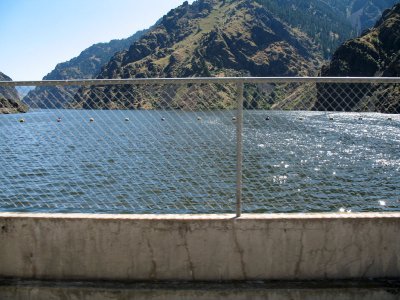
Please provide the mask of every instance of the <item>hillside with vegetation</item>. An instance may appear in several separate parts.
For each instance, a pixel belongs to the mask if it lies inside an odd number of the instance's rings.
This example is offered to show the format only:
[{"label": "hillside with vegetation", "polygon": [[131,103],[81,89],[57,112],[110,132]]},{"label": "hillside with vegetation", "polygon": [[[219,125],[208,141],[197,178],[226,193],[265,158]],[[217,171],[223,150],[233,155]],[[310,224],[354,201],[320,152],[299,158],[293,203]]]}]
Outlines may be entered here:
[{"label": "hillside with vegetation", "polygon": [[[21,102],[19,98],[18,93],[16,89],[12,87],[6,87],[0,86],[0,114],[21,113],[28,111],[28,107],[22,103]],[[0,73],[0,81],[12,81],[12,79],[1,72]]]},{"label": "hillside with vegetation", "polygon": [[279,19],[295,28],[298,28],[308,34],[320,48],[320,50],[325,58],[330,57],[335,49],[344,41],[354,36],[354,30],[347,18],[346,11],[350,6],[347,0],[337,1],[332,1],[310,0],[306,1],[288,0],[273,1],[269,0],[257,0],[267,9],[273,12]]},{"label": "hillside with vegetation", "polygon": [[[143,30],[136,33],[129,38],[118,40],[113,40],[107,43],[98,43],[82,51],[80,55],[66,62],[58,64],[55,69],[43,78],[43,80],[61,80],[84,79],[90,79],[95,78],[100,71],[102,66],[107,63],[114,54],[118,52],[129,48],[130,45],[141,37],[147,30]],[[24,97],[23,101],[32,107],[49,108],[58,108],[63,107],[66,102],[71,101],[78,90],[78,87],[69,86],[71,87],[38,87],[30,92]]]},{"label": "hillside with vegetation", "polygon": [[[181,6],[171,11],[149,30],[140,32],[125,40],[119,40],[94,45],[82,52],[80,56],[59,65],[43,79],[47,80],[56,80],[106,78],[130,78],[216,76],[302,76],[317,74],[322,62],[331,57],[335,49],[345,41],[375,22],[381,12],[397,0],[246,0],[197,0],[191,6],[186,2]],[[24,101],[32,107],[51,108],[74,107],[115,109],[120,108],[153,108],[159,105],[150,100],[142,101],[138,90],[121,92],[111,88],[94,89],[86,88],[79,91],[79,87],[39,87],[25,96]],[[161,94],[167,103],[174,102],[173,107],[185,107],[184,89]],[[213,106],[221,108],[230,106],[230,91],[219,91],[222,101]],[[271,97],[255,107],[269,108],[273,107],[282,108]],[[264,90],[258,90],[253,92],[263,96]],[[202,97],[207,99],[207,91],[201,91]],[[301,91],[291,92],[293,96]],[[180,98],[178,102],[170,100]],[[252,99],[253,105],[258,102]],[[131,101],[133,93],[135,100]]]},{"label": "hillside with vegetation", "polygon": [[[308,35],[283,23],[261,5],[254,1],[234,1],[200,0],[190,5],[186,3],[164,16],[159,25],[144,36],[127,50],[116,54],[102,70],[97,78],[126,78],[183,77],[264,76],[309,76],[316,75],[322,61],[318,46],[312,41]],[[112,109],[127,108],[157,108],[160,103],[154,103],[137,90],[131,90],[127,87],[121,90],[121,86],[108,88],[86,88],[76,95],[75,107]],[[182,87],[171,87],[168,91],[159,95],[167,105],[177,108],[184,108],[188,100],[186,95],[193,93],[193,86],[189,91]],[[231,89],[220,88],[220,103],[214,103],[212,107],[223,108],[232,105]],[[202,97],[198,97],[198,103],[203,98],[208,98],[207,92],[201,91]],[[196,107],[196,103],[191,102],[192,108]]]},{"label": "hillside with vegetation", "polygon": [[308,34],[320,47],[325,58],[330,58],[333,53],[340,44],[349,39],[358,35],[363,31],[373,26],[381,16],[384,10],[393,6],[399,0],[309,0],[305,1],[291,0],[281,0],[277,1],[271,0],[256,0],[269,10],[273,12],[278,18],[294,27],[298,28]]},{"label": "hillside with vegetation", "polygon": [[[367,31],[359,37],[345,42],[334,54],[331,62],[322,68],[321,76],[337,76],[372,77],[376,76],[389,77],[400,77],[400,4],[396,4],[392,9],[385,11],[382,17],[373,28]],[[400,113],[400,87],[393,85],[364,86],[349,84],[340,87],[341,93],[332,93],[333,85],[329,87],[322,85],[319,88],[318,100],[314,108],[317,110],[360,110],[367,109],[370,111],[377,111],[393,113]]]}]

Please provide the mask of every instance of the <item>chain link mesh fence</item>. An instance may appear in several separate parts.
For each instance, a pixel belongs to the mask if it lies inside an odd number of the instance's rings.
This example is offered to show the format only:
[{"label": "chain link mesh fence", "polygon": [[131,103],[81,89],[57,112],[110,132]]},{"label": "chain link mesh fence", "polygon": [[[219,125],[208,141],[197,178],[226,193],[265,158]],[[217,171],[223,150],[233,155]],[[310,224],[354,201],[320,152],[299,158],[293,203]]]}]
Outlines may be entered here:
[{"label": "chain link mesh fence", "polygon": [[19,105],[11,96],[16,88],[22,101],[30,108],[26,114],[0,114],[0,211],[111,213],[218,213],[263,212],[400,211],[400,116],[400,80],[396,78],[387,79],[259,78],[230,78],[192,79],[125,80],[52,82],[0,82],[0,90],[3,94],[0,110],[10,112]]}]

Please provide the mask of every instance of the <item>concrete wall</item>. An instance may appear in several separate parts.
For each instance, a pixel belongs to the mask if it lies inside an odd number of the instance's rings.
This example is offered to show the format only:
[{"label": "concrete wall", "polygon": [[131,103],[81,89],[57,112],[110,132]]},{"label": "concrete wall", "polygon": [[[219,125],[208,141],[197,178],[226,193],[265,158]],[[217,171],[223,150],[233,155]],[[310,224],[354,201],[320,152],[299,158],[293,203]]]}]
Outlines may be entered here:
[{"label": "concrete wall", "polygon": [[171,216],[137,215],[16,214],[3,212],[0,216],[0,278],[15,278],[69,280],[177,280],[194,281],[237,280],[288,280],[374,278],[400,278],[400,213],[328,214],[295,214],[249,215],[236,219],[229,215],[177,215]]}]

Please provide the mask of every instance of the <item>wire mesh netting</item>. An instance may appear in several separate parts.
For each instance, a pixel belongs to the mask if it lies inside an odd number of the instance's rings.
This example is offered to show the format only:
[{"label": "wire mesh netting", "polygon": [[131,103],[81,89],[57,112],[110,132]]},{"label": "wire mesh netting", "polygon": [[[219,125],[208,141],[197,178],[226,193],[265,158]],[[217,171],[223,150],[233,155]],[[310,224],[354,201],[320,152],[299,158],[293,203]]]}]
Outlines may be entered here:
[{"label": "wire mesh netting", "polygon": [[[123,213],[234,213],[238,197],[236,193],[238,176],[243,180],[241,200],[244,212],[400,211],[400,116],[400,84],[394,79],[387,82],[346,80],[325,82],[314,79],[302,80],[242,79],[191,79],[180,81],[125,80],[117,83],[97,81],[66,83],[39,82],[36,87],[23,86],[23,83],[0,83],[0,111],[10,112],[20,104],[12,97],[16,85],[19,98],[30,108],[26,114],[0,114],[0,211]],[[244,88],[243,119],[243,156],[242,174],[237,174],[237,132],[242,110],[238,110],[238,88],[241,84]]]},{"label": "wire mesh netting", "polygon": [[282,212],[306,211],[310,212],[333,211],[373,211],[398,210],[400,206],[399,187],[400,156],[399,97],[399,84],[345,83],[312,83],[292,83],[264,85],[255,85],[247,90],[254,90],[248,94],[244,122],[244,193],[243,198],[245,210],[261,212],[267,211]]}]

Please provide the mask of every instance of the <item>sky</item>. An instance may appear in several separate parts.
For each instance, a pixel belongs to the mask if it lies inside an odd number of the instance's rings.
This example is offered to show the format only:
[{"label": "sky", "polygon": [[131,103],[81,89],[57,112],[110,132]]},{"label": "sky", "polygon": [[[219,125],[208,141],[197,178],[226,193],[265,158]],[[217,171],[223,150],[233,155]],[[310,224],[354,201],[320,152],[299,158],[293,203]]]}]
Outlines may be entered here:
[{"label": "sky", "polygon": [[151,26],[170,10],[182,4],[185,0],[146,0],[142,1],[136,0],[0,0],[0,71],[9,76],[14,80],[22,81],[27,80],[40,80],[53,69],[57,64],[68,60],[79,55],[83,50],[96,43],[129,37],[137,31]]}]

